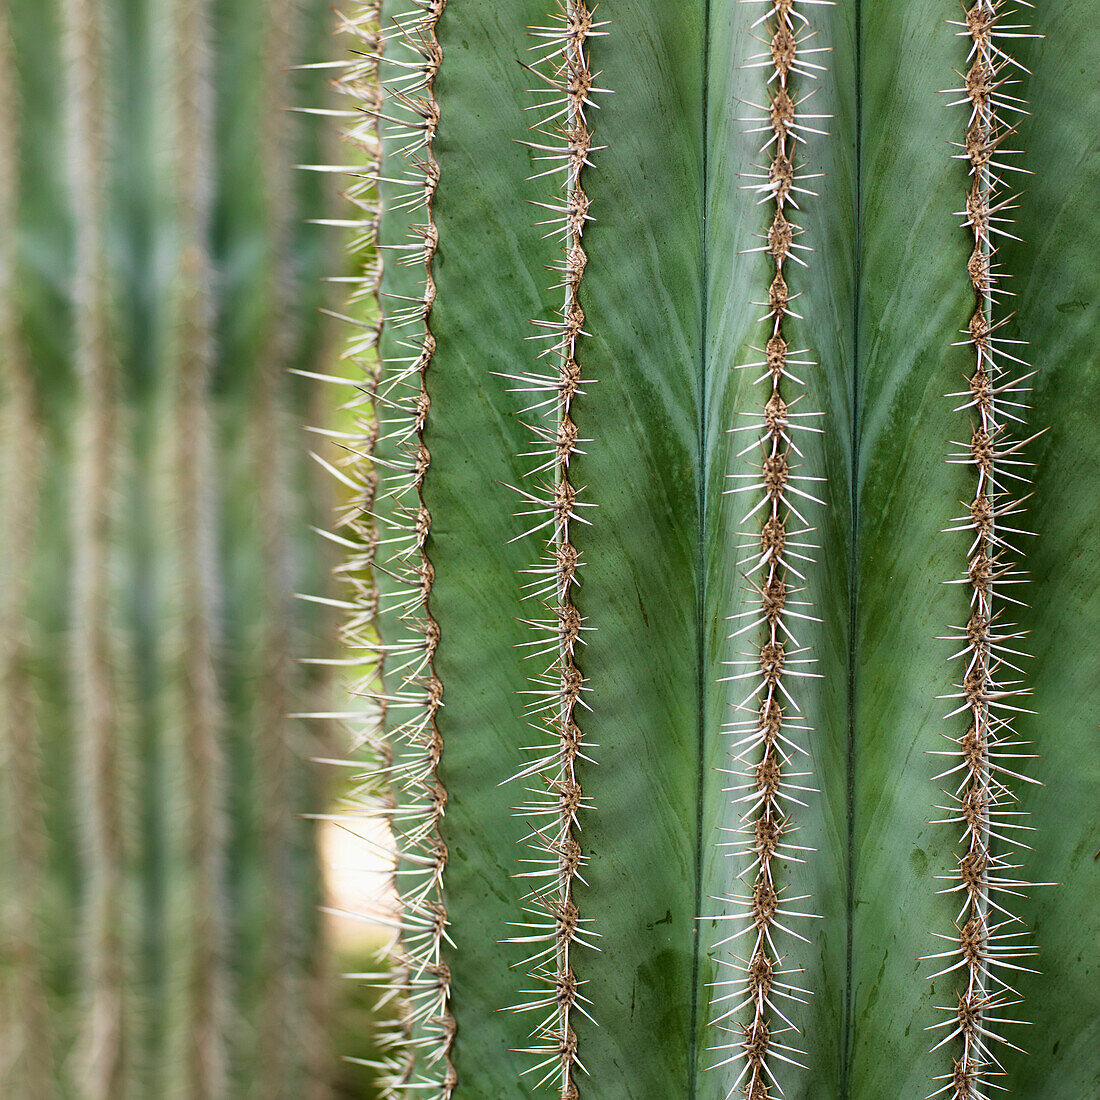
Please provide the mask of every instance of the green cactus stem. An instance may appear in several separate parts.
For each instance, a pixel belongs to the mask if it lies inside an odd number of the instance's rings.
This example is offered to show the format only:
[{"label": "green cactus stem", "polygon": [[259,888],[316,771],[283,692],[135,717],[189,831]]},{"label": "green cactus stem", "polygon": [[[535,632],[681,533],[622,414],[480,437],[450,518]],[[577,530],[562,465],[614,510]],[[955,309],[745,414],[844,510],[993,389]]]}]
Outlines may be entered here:
[{"label": "green cactus stem", "polygon": [[[392,825],[398,915],[390,986],[402,1008],[383,1071],[389,1096],[820,1097],[1065,1095],[1097,1088],[1083,955],[1091,816],[1044,801],[1055,765],[1078,797],[1095,778],[1080,701],[1091,699],[1096,568],[1078,551],[1096,470],[1078,401],[1091,387],[1096,227],[1082,188],[1096,179],[1096,158],[1063,137],[1052,36],[1086,73],[1100,49],[1078,2],[1021,19],[1010,4],[979,0],[956,17],[939,0],[656,4],[398,0],[361,6],[364,49],[345,84],[365,112],[353,125],[357,241],[371,256],[356,281],[351,359],[362,359],[361,454],[337,470],[362,509],[347,568],[353,654],[371,698],[356,705],[376,759],[359,807]],[[1033,144],[1051,154],[1024,196],[1000,180]],[[1033,1023],[1031,1044],[1001,1030],[1010,999]],[[1007,428],[1033,415],[1056,429],[1041,436]],[[1023,685],[1015,652],[1042,638]],[[1065,884],[1030,894],[1023,885],[1041,877]],[[997,272],[1015,276],[1014,314]],[[1064,476],[1063,506],[1043,462]],[[1027,337],[1037,372],[1016,359]],[[1003,693],[1032,688],[1026,707]],[[1020,228],[1001,238],[1010,206]],[[1010,484],[1032,473],[1035,495]]]}]

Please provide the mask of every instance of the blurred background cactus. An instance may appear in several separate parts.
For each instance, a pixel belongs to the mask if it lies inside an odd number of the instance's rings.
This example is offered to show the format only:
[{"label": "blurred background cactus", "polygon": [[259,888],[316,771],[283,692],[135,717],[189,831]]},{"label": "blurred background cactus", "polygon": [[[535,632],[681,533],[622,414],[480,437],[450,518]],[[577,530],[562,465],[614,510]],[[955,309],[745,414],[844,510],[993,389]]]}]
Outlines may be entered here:
[{"label": "blurred background cactus", "polygon": [[[332,72],[312,66],[336,55],[336,16],[326,5],[236,0],[15,0],[0,8],[0,398],[3,406],[2,669],[2,817],[0,1094],[17,1098],[312,1097],[331,1095],[350,1074],[336,1054],[365,1053],[370,1002],[335,974],[367,964],[335,958],[326,930],[316,824],[305,815],[324,809],[339,776],[308,761],[334,755],[331,726],[287,715],[323,709],[328,672],[295,658],[323,654],[336,640],[331,608],[293,598],[295,591],[325,596],[335,558],[308,528],[329,522],[337,497],[300,429],[334,416],[315,383],[296,374],[333,358],[333,322],[317,308],[339,300],[321,280],[343,265],[339,235],[308,222],[333,214],[337,184],[293,167],[328,159],[337,131],[290,107],[330,109]],[[352,1072],[353,1096],[370,1095],[369,1074]]]}]

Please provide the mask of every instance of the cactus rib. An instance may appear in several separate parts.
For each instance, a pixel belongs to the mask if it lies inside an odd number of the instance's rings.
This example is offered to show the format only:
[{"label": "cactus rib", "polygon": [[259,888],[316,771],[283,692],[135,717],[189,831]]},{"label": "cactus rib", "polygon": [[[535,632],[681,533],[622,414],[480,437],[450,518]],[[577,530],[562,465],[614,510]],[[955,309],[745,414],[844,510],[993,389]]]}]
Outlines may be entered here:
[{"label": "cactus rib", "polygon": [[421,829],[414,833],[427,860],[423,882],[413,894],[404,894],[410,913],[420,909],[423,932],[410,942],[423,944],[409,961],[413,986],[409,995],[415,1016],[432,1029],[435,1042],[428,1052],[429,1073],[441,1062],[441,1074],[432,1084],[441,1100],[449,1100],[458,1082],[450,1054],[456,1031],[450,1007],[450,972],[441,954],[447,919],[443,893],[443,878],[448,852],[438,827],[448,800],[437,771],[444,747],[435,719],[442,703],[443,687],[435,672],[434,657],[439,641],[439,629],[429,609],[434,570],[426,549],[432,521],[421,491],[431,462],[423,437],[430,406],[428,375],[436,345],[429,323],[436,292],[432,268],[439,240],[432,214],[432,203],[439,179],[439,168],[432,145],[439,119],[439,105],[434,93],[434,83],[442,62],[442,51],[436,31],[447,0],[422,0],[422,10],[402,31],[421,64],[414,83],[401,89],[402,98],[420,88],[423,96],[410,105],[423,120],[421,159],[416,165],[422,175],[424,224],[420,231],[424,243],[419,256],[425,268],[424,296],[420,312],[422,327],[415,367],[419,374],[420,388],[414,399],[416,441],[414,475],[417,497],[415,540],[419,555],[414,582],[420,585],[420,621],[416,625],[423,635],[423,667],[418,680],[426,692],[422,727],[417,736],[424,751],[422,782],[428,808]]},{"label": "cactus rib", "polygon": [[175,472],[178,500],[181,637],[182,741],[185,753],[187,805],[186,842],[192,862],[189,881],[185,1077],[189,1094],[199,1098],[219,1096],[226,1088],[225,999],[227,992],[221,970],[225,930],[219,900],[222,875],[224,766],[220,741],[223,719],[216,674],[209,570],[212,548],[209,412],[206,395],[212,364],[211,261],[207,244],[210,214],[209,180],[212,125],[208,79],[208,14],[204,0],[178,0],[175,12],[179,86],[178,109],[179,156],[177,170],[182,246],[180,260],[178,318],[180,332],[175,374],[176,395]]},{"label": "cactus rib", "polygon": [[[369,700],[370,706],[362,712],[311,715],[355,722],[353,748],[365,748],[374,767],[351,797],[349,811],[335,816],[354,828],[362,817],[381,822],[388,831],[398,816],[396,742],[386,732],[390,701],[384,689],[388,655],[396,646],[382,644],[381,601],[378,555],[385,521],[375,510],[383,497],[376,449],[380,435],[379,407],[386,402],[380,391],[384,375],[380,346],[385,319],[381,304],[383,267],[380,243],[381,209],[379,186],[383,165],[381,121],[385,98],[379,72],[384,40],[381,30],[381,0],[372,0],[341,19],[340,32],[352,37],[354,60],[346,64],[336,86],[357,105],[343,136],[365,158],[366,166],[306,165],[311,171],[349,173],[353,181],[344,194],[360,217],[335,224],[354,230],[350,247],[361,267],[350,280],[349,310],[356,311],[364,305],[374,318],[340,317],[359,330],[344,354],[363,366],[365,377],[361,384],[337,376],[321,375],[324,381],[357,389],[345,409],[354,413],[354,424],[347,440],[349,454],[341,470],[315,455],[319,463],[350,492],[330,538],[349,552],[336,574],[351,588],[348,600],[334,602],[348,613],[340,631],[343,644],[354,656],[348,664],[361,670],[351,688],[354,695]],[[417,1068],[408,998],[411,979],[402,920],[393,921],[388,911],[372,915],[393,930],[387,954],[390,972],[389,992],[397,997],[397,1022],[382,1029],[376,1040],[387,1057],[376,1068],[386,1094],[392,1096],[412,1082]],[[388,894],[398,894],[401,853],[396,843],[388,847]],[[398,655],[416,647],[415,641],[395,648]]]},{"label": "cactus rib", "polygon": [[728,722],[723,731],[734,736],[734,804],[744,806],[742,834],[731,855],[749,863],[738,875],[750,892],[721,899],[736,910],[724,919],[747,923],[717,945],[752,936],[746,959],[721,960],[739,976],[715,983],[712,1024],[735,1039],[715,1046],[722,1056],[715,1067],[741,1063],[741,1069],[726,1097],[739,1090],[750,1100],[763,1100],[781,1090],[776,1075],[776,1061],[802,1068],[803,1052],[778,1037],[799,1030],[780,1002],[804,1003],[804,991],[789,981],[796,971],[775,941],[778,933],[809,943],[789,922],[815,916],[798,908],[809,896],[786,897],[775,872],[778,859],[797,860],[807,849],[791,843],[792,808],[803,804],[795,793],[813,789],[796,784],[812,773],[792,770],[795,755],[807,753],[796,737],[810,732],[792,692],[791,678],[811,677],[814,660],[796,638],[790,620],[811,618],[808,601],[796,600],[800,561],[809,561],[811,527],[803,502],[823,504],[801,485],[821,479],[794,472],[801,454],[794,433],[821,431],[811,425],[816,413],[794,410],[785,393],[789,386],[804,386],[800,368],[813,366],[808,349],[792,349],[783,322],[794,313],[784,270],[789,260],[806,266],[798,253],[811,250],[797,241],[803,231],[787,217],[802,196],[814,194],[803,185],[809,177],[797,162],[796,149],[814,129],[802,107],[808,96],[798,98],[791,77],[813,78],[823,69],[807,57],[824,51],[806,46],[814,33],[795,0],[766,0],[770,10],[753,25],[766,30],[768,51],[749,58],[747,66],[768,69],[768,96],[757,131],[767,135],[760,151],[771,158],[746,187],[774,207],[764,246],[750,250],[769,254],[775,264],[764,317],[773,323],[760,360],[744,364],[741,369],[764,370],[756,383],[767,382],[771,390],[762,413],[751,414],[754,422],[731,430],[761,433],[737,457],[760,448],[759,472],[727,475],[735,484],[726,492],[761,494],[741,522],[762,515],[761,531],[741,534],[752,541],[740,566],[759,573],[752,582],[756,605],[734,618],[747,620],[730,637],[739,638],[759,629],[760,639],[752,654],[731,663],[740,670],[725,679],[752,682],[752,691],[734,707],[753,716]]},{"label": "cactus rib", "polygon": [[[365,322],[345,316],[361,333],[352,339],[345,355],[363,366],[365,377],[346,407],[354,413],[354,426],[347,442],[349,454],[341,470],[317,459],[350,492],[330,538],[349,552],[336,573],[351,590],[347,599],[338,603],[348,612],[341,629],[341,640],[360,672],[350,690],[372,704],[366,712],[340,716],[365,723],[354,730],[355,748],[366,748],[375,770],[358,791],[346,819],[353,828],[360,814],[391,827],[398,809],[394,743],[385,733],[389,706],[384,689],[388,647],[381,644],[380,593],[376,568],[383,522],[376,514],[381,479],[375,454],[380,432],[378,410],[383,373],[380,348],[384,319],[381,303],[383,267],[380,243],[381,209],[379,182],[383,168],[381,118],[386,98],[379,75],[384,41],[381,30],[382,0],[371,0],[342,17],[340,32],[351,37],[354,60],[348,62],[336,86],[356,104],[343,137],[366,160],[366,168],[335,165],[306,166],[314,170],[347,173],[353,178],[344,195],[359,216],[351,221],[351,250],[360,266],[350,280],[349,311],[365,307],[375,315]],[[407,1001],[410,978],[400,921],[394,926],[387,959],[394,976],[392,986],[399,999],[399,1021],[378,1035],[379,1046],[387,1053],[382,1082],[390,1096],[413,1079],[416,1063],[412,1050],[412,1027]],[[396,895],[400,860],[396,844],[388,852],[388,893]],[[324,380],[339,385],[348,384],[342,377],[324,376]]]},{"label": "cactus rib", "polygon": [[582,241],[591,206],[581,178],[593,147],[587,116],[597,90],[589,61],[589,39],[607,34],[583,0],[564,0],[545,26],[529,28],[535,39],[533,72],[539,79],[535,140],[527,142],[537,169],[532,179],[564,177],[563,198],[539,205],[549,212],[547,237],[562,237],[564,256],[559,268],[564,301],[558,318],[533,322],[541,331],[530,339],[549,344],[538,356],[557,363],[552,373],[527,373],[513,377],[521,391],[535,396],[522,415],[531,415],[532,477],[550,475],[532,491],[520,488],[521,514],[534,520],[521,538],[550,529],[543,559],[527,572],[535,579],[525,586],[525,598],[541,603],[547,615],[526,620],[536,634],[527,659],[550,663],[531,678],[527,711],[534,727],[553,741],[534,745],[535,759],[524,764],[515,779],[537,778],[517,814],[530,821],[528,839],[537,869],[520,874],[534,884],[524,903],[526,916],[512,942],[536,947],[523,962],[536,986],[513,1010],[539,1013],[527,1054],[536,1059],[526,1072],[541,1075],[536,1088],[554,1082],[563,1100],[579,1097],[576,1070],[581,1066],[573,1012],[589,1016],[574,965],[574,945],[593,946],[590,921],[580,916],[573,889],[586,861],[575,834],[582,811],[589,809],[578,775],[577,760],[592,761],[576,716],[588,687],[576,660],[586,626],[573,598],[582,563],[573,525],[587,523],[578,510],[592,507],[571,480],[570,463],[582,442],[573,412],[585,384],[578,350],[586,320],[579,293],[588,259]]},{"label": "cactus rib", "polygon": [[74,501],[74,621],[75,709],[88,785],[86,828],[88,891],[88,1006],[81,1094],[91,1100],[124,1095],[126,1074],[125,967],[122,912],[124,851],[121,744],[111,622],[110,546],[115,516],[111,501],[115,475],[118,383],[109,301],[106,232],[106,96],[103,49],[103,5],[97,0],[66,0],[67,66],[71,81],[66,98],[77,233],[75,286],[76,366],[81,402]]},{"label": "cactus rib", "polygon": [[[430,409],[429,374],[436,345],[429,322],[436,292],[433,271],[438,239],[432,208],[440,173],[433,147],[440,111],[433,87],[443,59],[437,31],[447,0],[414,0],[387,32],[380,28],[381,4],[367,4],[347,28],[370,45],[347,85],[365,100],[366,120],[351,131],[351,139],[367,149],[375,168],[355,190],[361,206],[370,207],[369,191],[382,185],[382,137],[398,144],[394,155],[408,171],[385,181],[404,190],[399,206],[408,213],[423,212],[423,223],[412,227],[410,241],[390,246],[407,266],[424,268],[422,292],[385,313],[378,297],[379,319],[352,348],[355,355],[378,346],[383,329],[410,333],[400,343],[413,354],[398,358],[381,354],[366,394],[373,408],[374,423],[362,424],[372,459],[370,472],[353,487],[373,522],[353,518],[351,528],[362,548],[357,567],[383,573],[397,587],[381,594],[373,580],[351,578],[357,589],[356,609],[346,632],[368,656],[367,696],[375,702],[380,729],[373,809],[393,827],[400,911],[394,949],[398,957],[394,987],[400,998],[401,1017],[388,1045],[395,1056],[386,1064],[385,1095],[433,1095],[448,1100],[458,1083],[450,1054],[456,1028],[450,1008],[450,973],[441,953],[448,923],[442,886],[448,853],[439,828],[448,797],[437,773],[444,746],[436,722],[444,691],[434,665],[440,632],[429,608],[434,572],[427,550],[432,521],[421,492],[431,461],[424,437]],[[365,295],[380,293],[382,273],[379,212],[367,209],[361,245],[377,254],[360,284]],[[384,57],[398,74],[378,85],[376,81],[387,42],[409,58]],[[390,622],[399,622],[410,635],[399,640],[386,637]],[[377,453],[383,439],[397,450],[393,462]],[[394,552],[380,563],[378,548],[388,544]],[[389,716],[397,710],[403,720],[387,729]],[[399,681],[393,690],[386,686],[385,676]]]},{"label": "cactus rib", "polygon": [[970,113],[960,158],[969,161],[971,184],[962,216],[975,244],[967,268],[977,305],[960,344],[973,347],[975,368],[957,411],[971,415],[972,435],[949,460],[974,467],[978,480],[966,514],[949,530],[972,534],[965,576],[954,582],[970,588],[970,620],[950,636],[963,647],[954,656],[965,664],[962,680],[949,698],[960,702],[947,718],[966,716],[967,730],[943,753],[952,765],[935,779],[959,779],[942,809],[951,816],[940,821],[964,826],[957,862],[943,894],[962,895],[954,934],[938,936],[951,942],[948,950],[928,956],[946,964],[933,977],[962,970],[964,979],[946,1019],[932,1027],[947,1030],[933,1050],[957,1040],[962,1048],[932,1095],[971,1100],[987,1096],[991,1078],[1004,1072],[998,1059],[998,1044],[1014,1047],[998,1025],[1016,1023],[1004,1013],[1020,1001],[1003,971],[1022,971],[1020,961],[1034,955],[1019,919],[1006,906],[1028,883],[1014,877],[1020,829],[1012,781],[1036,782],[1017,771],[1021,744],[1014,729],[1015,714],[1026,712],[1015,701],[1030,691],[1018,680],[1021,634],[1002,618],[1005,604],[1022,604],[1002,590],[1025,580],[1011,536],[1027,533],[1008,525],[1021,511],[1022,501],[1013,495],[1027,480],[1020,452],[1028,441],[1011,439],[1012,424],[1022,424],[1026,405],[1019,399],[1033,373],[1015,351],[1020,343],[997,333],[1009,318],[997,316],[1003,274],[994,267],[998,237],[1012,238],[1005,226],[1017,197],[1005,184],[1003,173],[1018,171],[1005,144],[1015,132],[1014,122],[1026,113],[1023,101],[1008,92],[1023,69],[1000,43],[1027,35],[1026,27],[1004,21],[1017,13],[1002,0],[977,0],[955,24],[969,41],[968,68],[955,105],[967,105]]}]

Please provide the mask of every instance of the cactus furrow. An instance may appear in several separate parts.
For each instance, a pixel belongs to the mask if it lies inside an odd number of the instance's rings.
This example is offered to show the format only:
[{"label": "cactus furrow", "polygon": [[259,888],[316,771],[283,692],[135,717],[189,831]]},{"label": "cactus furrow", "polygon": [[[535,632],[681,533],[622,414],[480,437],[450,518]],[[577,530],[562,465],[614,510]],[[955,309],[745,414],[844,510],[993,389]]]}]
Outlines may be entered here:
[{"label": "cactus furrow", "polygon": [[588,258],[582,242],[591,204],[581,178],[594,147],[587,117],[598,89],[590,63],[589,39],[607,34],[583,0],[565,0],[545,26],[532,27],[534,63],[529,70],[538,78],[535,135],[528,143],[537,179],[564,177],[560,196],[537,205],[548,211],[546,236],[562,240],[561,281],[554,287],[565,292],[561,311],[555,319],[533,321],[540,331],[530,339],[547,346],[537,355],[551,366],[512,377],[519,391],[534,398],[521,416],[530,418],[533,489],[518,489],[527,529],[521,537],[543,535],[547,547],[524,589],[524,598],[538,603],[542,612],[525,620],[535,633],[526,656],[540,668],[530,679],[525,713],[540,738],[516,778],[530,783],[527,800],[515,811],[528,822],[532,869],[519,875],[533,884],[513,941],[533,950],[521,963],[535,985],[512,1010],[536,1013],[528,1070],[540,1088],[551,1083],[564,1100],[578,1097],[577,1069],[584,1070],[574,1026],[576,1012],[590,1018],[575,966],[575,946],[593,947],[594,932],[578,910],[574,889],[586,862],[577,838],[581,814],[589,808],[576,770],[579,760],[592,761],[578,720],[578,708],[585,708],[586,677],[576,662],[586,626],[574,598],[583,562],[573,526],[588,523],[580,511],[591,507],[571,479],[570,464],[583,442],[574,415],[585,384],[579,349],[586,321],[580,293]]},{"label": "cactus furrow", "polygon": [[928,957],[943,965],[932,977],[953,975],[957,1003],[942,1008],[949,1016],[931,1029],[944,1032],[933,1049],[955,1050],[952,1067],[938,1079],[933,1096],[978,1100],[1001,1088],[990,1080],[1004,1073],[999,1058],[1005,1046],[1017,1048],[1002,1032],[1020,999],[1013,988],[1013,976],[1034,953],[1022,923],[1009,906],[1028,883],[1017,877],[1022,829],[1014,784],[1036,781],[1021,773],[1019,761],[1026,759],[1014,727],[1020,697],[1030,693],[1021,681],[1022,633],[1003,617],[1022,602],[1015,594],[1024,577],[1013,536],[1027,533],[1018,527],[1027,464],[1020,454],[1028,439],[1014,438],[1013,427],[1024,424],[1024,395],[1033,373],[1018,353],[1020,341],[1006,338],[1001,331],[1008,318],[999,308],[1005,274],[996,268],[995,258],[1017,197],[1006,174],[1021,171],[1008,145],[1026,108],[1012,92],[1023,69],[1008,52],[1013,40],[1028,36],[1027,29],[1014,21],[1019,8],[1002,0],[977,0],[955,24],[969,41],[965,81],[953,106],[966,105],[969,115],[959,158],[968,161],[971,183],[962,216],[974,243],[967,270],[977,304],[961,342],[974,350],[974,370],[956,411],[968,415],[972,434],[949,459],[974,468],[977,483],[966,513],[949,529],[970,538],[965,574],[955,582],[969,589],[970,620],[949,637],[961,647],[953,657],[963,663],[962,677],[950,699],[958,704],[947,717],[967,724],[961,735],[946,734],[954,748],[940,752],[951,765],[935,778],[947,784],[946,822],[963,828],[956,861],[943,893],[960,901],[952,935],[936,934],[951,946]]},{"label": "cactus furrow", "polygon": [[715,982],[712,1026],[733,1038],[717,1042],[718,1066],[741,1065],[727,1098],[739,1091],[750,1100],[783,1094],[776,1071],[784,1064],[804,1069],[804,1052],[787,1037],[800,1033],[791,1008],[805,1001],[806,992],[791,981],[798,972],[781,938],[810,943],[791,923],[815,916],[804,910],[808,895],[788,896],[778,874],[780,861],[799,862],[806,848],[791,840],[810,771],[800,769],[796,758],[809,756],[801,741],[810,731],[796,699],[798,678],[813,677],[814,659],[798,640],[797,621],[812,619],[799,565],[813,560],[807,505],[824,505],[810,490],[819,479],[800,471],[799,433],[816,433],[815,414],[798,407],[790,391],[805,386],[804,369],[814,366],[807,349],[792,348],[787,318],[796,316],[787,279],[791,262],[805,266],[801,229],[791,219],[803,196],[813,195],[799,149],[820,123],[802,108],[810,95],[799,95],[794,78],[813,79],[824,68],[811,59],[824,50],[810,44],[815,33],[797,0],[763,0],[769,9],[754,25],[767,49],[746,62],[767,72],[766,99],[756,131],[765,134],[760,153],[768,158],[746,187],[773,208],[765,244],[749,251],[768,253],[775,266],[766,301],[770,332],[761,357],[740,367],[762,372],[754,383],[766,383],[769,393],[762,412],[731,431],[757,434],[737,457],[759,452],[755,473],[726,475],[734,483],[727,493],[756,497],[741,522],[760,522],[759,532],[742,531],[748,553],[737,565],[748,574],[755,605],[735,617],[734,640],[758,635],[753,652],[731,662],[736,670],[725,680],[752,688],[734,707],[752,717],[732,719],[723,730],[734,738],[731,792],[742,824],[731,855],[744,864],[738,876],[749,892],[720,899],[734,911],[720,918],[744,925],[716,945],[745,945],[721,962],[738,976]]},{"label": "cactus furrow", "polygon": [[[254,735],[259,748],[261,866],[269,914],[259,963],[263,1005],[257,1042],[260,1094],[273,1100],[299,1094],[294,1072],[304,1054],[301,967],[295,953],[293,911],[279,900],[292,894],[293,731],[286,717],[294,681],[289,597],[291,550],[287,536],[290,511],[286,485],[289,468],[285,446],[287,365],[298,335],[295,327],[301,320],[294,308],[292,169],[293,116],[284,111],[268,111],[265,116],[262,156],[271,251],[266,268],[268,333],[257,368],[251,427],[261,546],[263,632],[260,647],[260,665],[266,689],[258,698]],[[299,10],[290,0],[276,0],[265,7],[263,97],[269,103],[287,103],[289,96],[288,66],[298,34]]]},{"label": "cactus furrow", "polygon": [[[34,683],[29,671],[30,585],[40,510],[42,471],[46,454],[35,398],[34,376],[23,337],[17,293],[17,234],[7,231],[0,242],[0,394],[2,443],[0,451],[0,482],[7,531],[2,559],[3,592],[0,603],[0,773],[10,817],[6,823],[11,850],[11,888],[0,911],[0,942],[11,990],[3,989],[6,1010],[0,1024],[5,1039],[0,1047],[0,1092],[37,1098],[49,1095],[54,1065],[52,1050],[53,1025],[47,1004],[41,928],[43,881],[45,809],[40,779],[39,710]],[[0,225],[17,225],[19,164],[23,139],[16,85],[15,56],[6,9],[0,12]]]}]

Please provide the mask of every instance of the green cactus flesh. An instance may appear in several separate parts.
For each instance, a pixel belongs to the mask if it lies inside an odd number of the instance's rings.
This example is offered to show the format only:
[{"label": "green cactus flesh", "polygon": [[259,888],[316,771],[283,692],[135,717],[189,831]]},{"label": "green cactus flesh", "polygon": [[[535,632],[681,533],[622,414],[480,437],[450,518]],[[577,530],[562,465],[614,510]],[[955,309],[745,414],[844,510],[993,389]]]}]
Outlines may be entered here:
[{"label": "green cactus flesh", "polygon": [[364,369],[360,450],[340,475],[359,495],[339,534],[353,544],[350,640],[364,669],[361,727],[376,757],[358,809],[391,822],[398,897],[391,980],[398,1008],[384,1073],[391,1094],[472,1097],[988,1097],[1079,1098],[1098,1089],[1096,983],[1090,976],[1096,763],[1091,638],[1100,610],[1088,532],[1095,529],[1095,251],[1096,97],[1063,101],[1069,71],[1095,71],[1100,45],[1083,0],[1049,8],[981,0],[962,9],[934,0],[630,3],[535,0],[389,0],[359,6],[349,24],[361,46],[344,87],[365,111],[350,136],[359,155],[360,299],[378,298],[350,348]]}]

